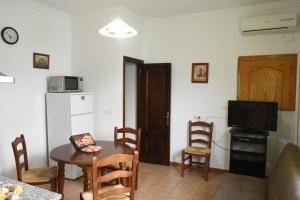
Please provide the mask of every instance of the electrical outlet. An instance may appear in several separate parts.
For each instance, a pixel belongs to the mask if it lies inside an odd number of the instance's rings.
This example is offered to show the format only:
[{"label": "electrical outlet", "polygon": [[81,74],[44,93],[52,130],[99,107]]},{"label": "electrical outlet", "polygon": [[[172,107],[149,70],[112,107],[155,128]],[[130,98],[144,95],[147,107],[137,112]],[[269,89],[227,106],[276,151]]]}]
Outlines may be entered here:
[{"label": "electrical outlet", "polygon": [[194,115],[193,117],[193,121],[200,121],[201,117],[198,115]]}]

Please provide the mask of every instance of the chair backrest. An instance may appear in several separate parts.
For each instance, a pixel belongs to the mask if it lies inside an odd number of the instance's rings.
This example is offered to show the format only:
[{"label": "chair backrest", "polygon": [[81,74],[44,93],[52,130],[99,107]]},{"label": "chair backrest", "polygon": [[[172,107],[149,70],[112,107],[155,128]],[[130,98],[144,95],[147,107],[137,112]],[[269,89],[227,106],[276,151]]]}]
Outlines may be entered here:
[{"label": "chair backrest", "polygon": [[[197,121],[195,122],[189,121],[189,146],[192,146],[194,142],[195,143],[198,143],[206,145],[209,148],[211,148],[212,137],[213,127],[213,122],[209,123],[202,121]],[[193,138],[193,135],[201,135],[204,137],[200,138]]]},{"label": "chair backrest", "polygon": [[[115,127],[114,132],[114,142],[117,143],[122,143],[126,144],[132,148],[132,146],[130,146],[130,144],[134,146],[133,150],[138,151],[140,154],[140,147],[141,133],[141,129],[136,129],[138,130],[131,128],[127,127],[118,129],[119,128]],[[133,139],[126,134],[130,134],[136,137]],[[118,135],[121,134],[122,134],[122,137],[119,138]]]},{"label": "chair backrest", "polygon": [[[98,200],[109,197],[109,196],[118,195],[126,193],[130,193],[130,200],[134,200],[135,183],[136,179],[136,173],[138,158],[138,152],[135,150],[133,155],[123,154],[116,154],[100,160],[97,160],[97,158],[93,158],[92,166],[93,196],[93,200]],[[117,188],[106,191],[98,195],[98,189],[101,189],[101,183],[105,182],[109,182],[119,178],[124,178],[129,180],[129,185],[121,188]],[[122,166],[119,170],[110,172],[103,175],[101,173],[103,167],[111,165],[117,163],[118,163]],[[131,168],[125,168],[126,163],[131,162]]]},{"label": "chair backrest", "polygon": [[[22,171],[23,169],[28,170],[28,161],[26,144],[24,135],[22,133],[21,136],[16,138],[15,139],[12,143],[12,146],[14,154],[16,166],[18,180],[21,181],[22,181]],[[23,163],[21,159],[21,158],[23,155]],[[22,145],[19,145],[20,144]],[[21,148],[18,148],[19,147]]]}]

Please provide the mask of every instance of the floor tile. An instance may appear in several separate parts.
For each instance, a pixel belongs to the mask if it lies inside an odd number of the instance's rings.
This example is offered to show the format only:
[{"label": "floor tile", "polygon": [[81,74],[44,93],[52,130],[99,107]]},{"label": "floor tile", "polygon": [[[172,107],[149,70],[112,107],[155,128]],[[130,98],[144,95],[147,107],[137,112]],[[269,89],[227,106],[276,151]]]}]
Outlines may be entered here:
[{"label": "floor tile", "polygon": [[[157,165],[145,163],[140,163],[139,168],[139,176],[138,189],[135,194],[136,200],[203,200],[207,200],[211,199],[215,191],[218,184],[223,177],[223,173],[218,173],[210,170],[209,176],[209,180],[205,181],[203,177],[203,170],[197,169],[186,169],[184,178],[180,176],[180,171],[178,167]],[[65,192],[65,200],[79,200],[79,196],[83,189],[83,178],[74,181],[66,180],[65,183],[64,194]],[[42,187],[46,188],[49,186],[44,186]]]}]

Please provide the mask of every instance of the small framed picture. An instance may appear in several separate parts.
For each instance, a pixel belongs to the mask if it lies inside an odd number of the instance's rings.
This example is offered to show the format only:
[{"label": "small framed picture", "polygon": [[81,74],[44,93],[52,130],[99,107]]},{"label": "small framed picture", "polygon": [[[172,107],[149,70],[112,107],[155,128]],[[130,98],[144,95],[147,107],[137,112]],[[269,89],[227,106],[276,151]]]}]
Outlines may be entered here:
[{"label": "small framed picture", "polygon": [[49,69],[50,56],[46,54],[34,53],[33,56],[33,66],[34,68],[45,69]]},{"label": "small framed picture", "polygon": [[209,64],[207,63],[192,63],[192,83],[208,83],[208,74]]}]

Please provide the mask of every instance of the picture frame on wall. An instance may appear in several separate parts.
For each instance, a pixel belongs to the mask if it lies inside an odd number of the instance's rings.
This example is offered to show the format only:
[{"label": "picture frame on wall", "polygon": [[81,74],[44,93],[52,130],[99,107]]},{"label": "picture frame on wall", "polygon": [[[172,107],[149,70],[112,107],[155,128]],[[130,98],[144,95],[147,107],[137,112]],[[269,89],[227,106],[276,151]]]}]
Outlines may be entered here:
[{"label": "picture frame on wall", "polygon": [[50,57],[51,56],[47,54],[35,53],[33,55],[33,68],[44,69],[49,69]]},{"label": "picture frame on wall", "polygon": [[208,77],[209,63],[192,63],[192,83],[208,83]]}]

